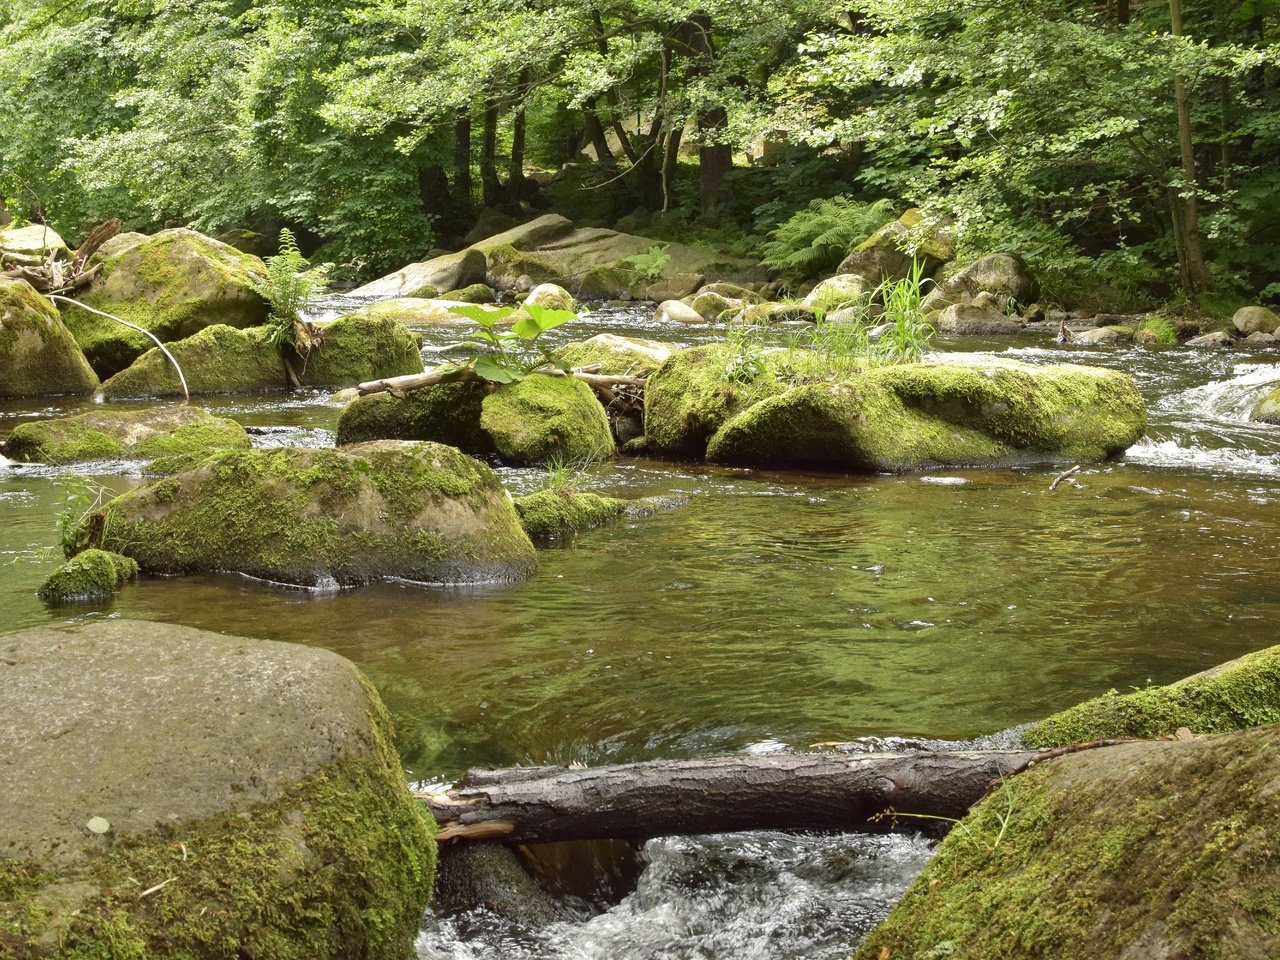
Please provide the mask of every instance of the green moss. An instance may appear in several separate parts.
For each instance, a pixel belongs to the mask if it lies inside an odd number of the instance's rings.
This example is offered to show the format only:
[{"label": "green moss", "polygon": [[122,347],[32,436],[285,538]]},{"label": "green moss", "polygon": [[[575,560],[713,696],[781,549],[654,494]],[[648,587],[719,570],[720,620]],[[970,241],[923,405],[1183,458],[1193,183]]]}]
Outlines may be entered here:
[{"label": "green moss", "polygon": [[506,288],[514,286],[517,279],[526,275],[535,284],[545,282],[557,281],[559,274],[555,267],[549,261],[515,249],[511,244],[502,244],[486,251],[486,258],[489,278],[497,287]]},{"label": "green moss", "polygon": [[16,427],[7,444],[8,457],[22,461],[55,464],[66,464],[119,457],[150,458],[168,455],[195,454],[220,450],[249,448],[250,441],[244,429],[237,422],[215,417],[200,408],[180,407],[168,410],[122,411],[103,410],[72,417],[27,422]]},{"label": "green moss", "polygon": [[55,394],[89,394],[97,388],[98,380],[71,334],[66,328],[53,305],[24,281],[0,278],[0,367],[5,373],[0,379],[0,398]]},{"label": "green moss", "polygon": [[592,493],[567,490],[543,490],[514,499],[514,504],[523,526],[533,540],[547,540],[599,525],[619,515],[627,506],[627,501]]},{"label": "green moss", "polygon": [[504,385],[483,399],[480,423],[504,462],[515,465],[540,464],[555,458],[570,463],[614,456],[615,448],[606,414],[589,386],[575,378],[532,375],[516,383]]},{"label": "green moss", "polygon": [[1251,414],[1251,418],[1256,421],[1275,424],[1280,424],[1280,387],[1270,391],[1255,405]]},{"label": "green moss", "polygon": [[302,361],[293,361],[303,385],[331,388],[357,385],[362,382],[423,372],[423,363],[420,351],[421,338],[390,317],[355,313],[337,319],[321,328],[322,344]]},{"label": "green moss", "polygon": [[653,374],[674,348],[671,344],[635,338],[620,337],[612,334],[600,334],[585,341],[567,344],[555,350],[558,357],[575,367],[594,365],[599,366],[599,372],[606,375],[647,377]]},{"label": "green moss", "polygon": [[447,292],[440,299],[470,303],[493,303],[497,300],[494,291],[484,283],[476,283],[465,287]]},{"label": "green moss", "polygon": [[619,265],[594,267],[581,275],[577,281],[577,297],[581,300],[606,300],[626,297],[643,300],[648,283],[653,282],[633,269]]},{"label": "green moss", "polygon": [[486,466],[456,449],[432,443],[410,444],[386,441],[335,450],[317,449],[254,450],[217,455],[171,477],[139,487],[108,504],[95,518],[90,531],[95,544],[134,557],[144,571],[170,574],[209,570],[232,570],[279,582],[314,584],[330,577],[349,585],[387,577],[448,583],[519,579],[531,573],[537,561],[496,474]]},{"label": "green moss", "polygon": [[[32,863],[0,862],[0,927],[14,956],[56,956],[69,960],[124,960],[128,958],[181,958],[185,960],[313,960],[327,956],[401,960],[408,957],[433,885],[436,863],[434,824],[422,805],[410,799],[389,741],[386,715],[379,704],[373,715],[377,749],[371,755],[335,763],[272,802],[201,821],[163,826],[150,834],[118,838],[93,853],[69,875],[55,876]],[[141,891],[167,880],[164,886],[144,898]]]},{"label": "green moss", "polygon": [[486,385],[476,382],[440,384],[408,392],[404,397],[395,397],[386,392],[353,399],[344,408],[338,420],[336,441],[339,446],[379,439],[428,440],[456,447],[469,453],[482,455],[493,452],[493,444],[480,426],[481,404],[488,391]]},{"label": "green moss", "polygon": [[[288,388],[288,382],[283,364],[276,347],[267,341],[265,326],[241,330],[221,323],[205,328],[191,337],[166,345],[180,366],[191,394],[210,394],[283,390]],[[103,395],[109,398],[132,397],[180,396],[182,391],[178,376],[172,365],[158,348],[152,348],[103,384]]]},{"label": "green moss", "polygon": [[402,294],[402,298],[429,299],[435,299],[439,297],[439,291],[436,286],[429,284],[425,284],[412,290]]},{"label": "green moss", "polygon": [[1267,785],[1275,781],[1280,728],[1272,726],[1189,743],[1143,743],[1086,752],[1051,761],[1007,780],[956,826],[886,920],[857,949],[854,960],[876,960],[881,957],[1027,958],[1069,960],[1085,957],[1195,957],[1229,959],[1275,955],[1280,945],[1280,838],[1273,827],[1280,815],[1280,798]]},{"label": "green moss", "polygon": [[81,600],[94,600],[114,595],[129,580],[138,574],[138,564],[133,560],[120,554],[94,549],[88,549],[78,554],[48,577],[38,591],[40,598],[52,603],[60,603]]},{"label": "green moss", "polygon": [[1025,742],[1036,747],[1049,747],[1094,740],[1131,737],[1148,738],[1173,734],[1181,726],[1199,734],[1218,733],[1263,724],[1280,723],[1280,647],[1271,647],[1174,683],[1121,694],[1114,691],[1061,712],[1031,726],[1024,734]]}]

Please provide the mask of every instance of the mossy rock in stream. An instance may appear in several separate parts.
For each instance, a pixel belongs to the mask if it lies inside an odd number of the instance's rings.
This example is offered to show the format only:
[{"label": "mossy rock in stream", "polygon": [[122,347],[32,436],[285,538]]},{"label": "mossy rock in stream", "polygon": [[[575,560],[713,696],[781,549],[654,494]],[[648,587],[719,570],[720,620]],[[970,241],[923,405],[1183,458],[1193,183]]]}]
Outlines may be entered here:
[{"label": "mossy rock in stream", "polygon": [[327,388],[354,386],[366,381],[422,373],[424,366],[420,351],[421,336],[412,332],[390,316],[359,312],[343,316],[319,327],[322,343],[303,360],[295,358],[293,362],[300,382],[305,386]]},{"label": "mossy rock in stream", "polygon": [[1044,748],[1112,738],[1148,738],[1171,735],[1183,726],[1197,734],[1219,733],[1262,724],[1280,723],[1280,645],[1261,650],[1165,686],[1150,687],[1122,694],[1114,690],[1034,723],[1022,736],[1030,746]]},{"label": "mossy rock in stream", "polygon": [[73,626],[39,627],[0,637],[0,671],[8,706],[0,723],[0,752],[6,759],[6,802],[0,810],[0,955],[27,960],[139,960],[143,958],[199,960],[352,958],[394,960],[408,958],[433,886],[436,862],[433,823],[422,805],[409,797],[384,708],[368,683],[347,660],[317,647],[233,637],[167,624],[114,620]]},{"label": "mossy rock in stream", "polygon": [[1251,414],[1251,419],[1255,421],[1273,424],[1280,424],[1280,388],[1276,388],[1267,393],[1254,407]]},{"label": "mossy rock in stream", "polygon": [[1073,960],[1108,957],[1145,960],[1198,956],[1237,960],[1280,956],[1280,778],[1280,726],[1272,725],[1188,741],[1137,742],[1065,755],[1007,779],[950,832],[935,856],[888,916],[855,951],[854,960],[893,958],[951,958],[955,960]]},{"label": "mossy rock in stream", "polygon": [[513,465],[543,464],[556,459],[566,462],[585,462],[614,456],[616,451],[607,416],[592,390],[585,382],[569,377],[554,377],[534,374],[514,383],[505,384],[485,397],[482,403],[480,423],[504,462]]},{"label": "mossy rock in stream", "polygon": [[139,569],[135,561],[120,554],[96,549],[88,549],[79,553],[51,574],[37,591],[41,599],[53,604],[59,604],[99,600],[114,596],[126,582],[137,576]]},{"label": "mossy rock in stream", "polygon": [[402,397],[381,393],[355,398],[344,407],[337,424],[336,443],[340,446],[380,439],[420,440],[448,444],[476,456],[494,452],[493,443],[480,427],[481,405],[488,392],[487,384],[474,381],[437,384],[408,392]]},{"label": "mossy rock in stream", "polygon": [[[265,264],[259,259],[187,228],[165,230],[104,260],[102,275],[79,297],[83,303],[145,328],[166,343],[183,339],[210,325],[221,324],[242,328],[264,323],[269,307],[255,287],[255,280],[265,277]],[[149,338],[118,323],[70,305],[62,311],[65,320],[97,374],[106,378],[124,369],[155,344]]]},{"label": "mossy rock in stream", "polygon": [[537,567],[534,551],[498,478],[489,467],[454,448],[435,443],[376,441],[337,449],[268,449],[224,453],[124,494],[90,517],[90,543],[135,558],[146,573],[178,574],[202,571],[233,571],[271,581],[311,586],[325,583],[356,584],[390,578],[432,583],[506,582],[526,578]]},{"label": "mossy rock in stream", "polygon": [[[289,386],[284,366],[277,348],[267,340],[267,327],[240,329],[223,324],[217,324],[205,328],[192,336],[166,345],[182,370],[189,392],[194,395],[285,390]],[[103,384],[102,393],[108,398],[182,396],[182,388],[176,371],[160,349],[154,347]]]},{"label": "mossy rock in stream", "polygon": [[555,355],[575,367],[594,365],[599,367],[599,372],[606,375],[648,377],[676,350],[672,344],[641,338],[626,337],[603,332],[584,341],[570,343],[558,348]]},{"label": "mossy rock in stream", "polygon": [[515,498],[514,504],[522,525],[531,539],[544,541],[599,525],[617,517],[627,508],[628,501],[588,492],[547,489]]},{"label": "mossy rock in stream", "polygon": [[52,303],[32,288],[26,281],[0,278],[0,399],[29,396],[59,394],[83,395],[92,393],[98,388],[98,379]]},{"label": "mossy rock in stream", "polygon": [[6,455],[15,460],[60,465],[115,458],[148,459],[248,448],[251,444],[245,429],[235,421],[216,417],[201,408],[183,406],[166,409],[127,410],[97,410],[77,416],[26,422],[15,428],[5,446]]}]

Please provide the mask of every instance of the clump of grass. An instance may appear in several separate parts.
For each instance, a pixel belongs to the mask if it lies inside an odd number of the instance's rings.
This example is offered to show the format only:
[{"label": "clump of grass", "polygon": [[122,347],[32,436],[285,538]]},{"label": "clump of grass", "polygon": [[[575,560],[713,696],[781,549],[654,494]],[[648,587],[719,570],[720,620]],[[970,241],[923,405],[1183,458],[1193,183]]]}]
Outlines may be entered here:
[{"label": "clump of grass", "polygon": [[1150,332],[1155,342],[1162,345],[1176,345],[1178,341],[1176,329],[1171,321],[1165,315],[1158,314],[1148,317],[1141,325],[1138,330]]},{"label": "clump of grass", "polygon": [[910,276],[898,281],[886,281],[881,285],[880,294],[884,304],[884,319],[891,325],[876,344],[874,351],[880,363],[889,364],[919,362],[930,346],[935,331],[924,315],[922,307],[923,291],[923,263],[918,259],[914,259]]}]

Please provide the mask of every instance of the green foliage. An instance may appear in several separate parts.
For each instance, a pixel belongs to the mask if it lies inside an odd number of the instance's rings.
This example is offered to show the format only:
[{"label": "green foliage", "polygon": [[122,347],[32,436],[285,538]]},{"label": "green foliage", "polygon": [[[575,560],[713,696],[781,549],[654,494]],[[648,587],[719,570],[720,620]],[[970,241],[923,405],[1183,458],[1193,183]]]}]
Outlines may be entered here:
[{"label": "green foliage", "polygon": [[727,354],[724,366],[724,376],[728,381],[744,384],[754,382],[768,371],[763,356],[763,347],[754,333],[752,325],[740,322],[729,322],[726,327],[725,342],[727,349]]},{"label": "green foliage", "polygon": [[880,287],[880,295],[884,305],[884,320],[891,325],[876,343],[873,356],[878,362],[887,364],[919,362],[927,351],[935,331],[922,310],[923,263],[915,259],[910,276],[898,281],[885,281]]},{"label": "green foliage", "polygon": [[1150,332],[1154,342],[1161,345],[1170,346],[1176,345],[1178,341],[1176,329],[1170,320],[1163,315],[1158,314],[1149,317],[1142,323],[1138,330]]},{"label": "green foliage", "polygon": [[266,258],[267,276],[260,278],[251,275],[251,282],[271,307],[267,322],[267,340],[278,348],[296,348],[295,327],[309,301],[322,292],[327,283],[330,263],[312,267],[299,251],[293,233],[286,228],[280,231],[279,252]]},{"label": "green foliage", "polygon": [[[569,372],[570,368],[537,341],[544,333],[578,317],[573,311],[551,309],[527,303],[518,310],[510,307],[488,308],[476,305],[452,308],[452,312],[473,321],[478,325],[465,345],[476,352],[465,365],[470,367],[483,379],[499,384],[518,382],[537,369],[547,365]],[[517,313],[521,314],[507,330],[499,325]]]},{"label": "green foliage", "polygon": [[887,200],[864,203],[842,195],[831,198],[815,200],[772,230],[763,248],[763,262],[779,271],[792,280],[808,279],[831,273],[851,251],[894,216],[893,204]]},{"label": "green foliage", "polygon": [[654,281],[660,277],[670,257],[667,251],[667,244],[659,244],[652,246],[645,254],[637,254],[619,259],[619,263],[637,272],[647,280]]},{"label": "green foliage", "polygon": [[[64,504],[55,521],[59,544],[65,557],[71,559],[90,545],[89,518],[115,496],[114,492],[96,480],[74,473],[67,476],[62,482],[66,492]],[[109,513],[103,512],[104,523],[109,523]]]}]

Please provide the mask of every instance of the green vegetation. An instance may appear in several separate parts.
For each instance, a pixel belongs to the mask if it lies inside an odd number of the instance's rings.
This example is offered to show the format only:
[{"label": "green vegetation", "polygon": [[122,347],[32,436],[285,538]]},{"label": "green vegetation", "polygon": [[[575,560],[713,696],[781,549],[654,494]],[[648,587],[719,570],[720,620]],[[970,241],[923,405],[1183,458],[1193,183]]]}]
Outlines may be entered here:
[{"label": "green vegetation", "polygon": [[484,380],[500,384],[517,383],[540,367],[549,366],[569,372],[568,366],[537,342],[542,334],[576,318],[574,311],[549,309],[535,304],[527,304],[520,308],[518,317],[507,330],[499,325],[517,313],[516,308],[507,307],[489,308],[478,306],[454,307],[451,312],[474,321],[479,328],[471,332],[468,344],[476,354],[465,364]]},{"label": "green vegetation", "polygon": [[816,199],[772,230],[763,248],[763,261],[794,281],[813,279],[830,274],[849,253],[895,216],[892,202],[885,199],[865,204],[842,194],[828,199]]},{"label": "green vegetation", "polygon": [[98,600],[114,595],[129,580],[138,575],[139,569],[135,561],[119,554],[95,549],[84,549],[48,577],[38,591],[39,596],[47,602],[55,604]]},{"label": "green vegetation", "polygon": [[264,258],[268,270],[265,276],[254,278],[253,285],[270,306],[267,322],[267,340],[279,349],[306,350],[306,346],[298,343],[295,327],[302,322],[302,314],[308,303],[326,287],[331,264],[312,267],[298,249],[294,234],[285,227],[280,231],[278,254]]}]

